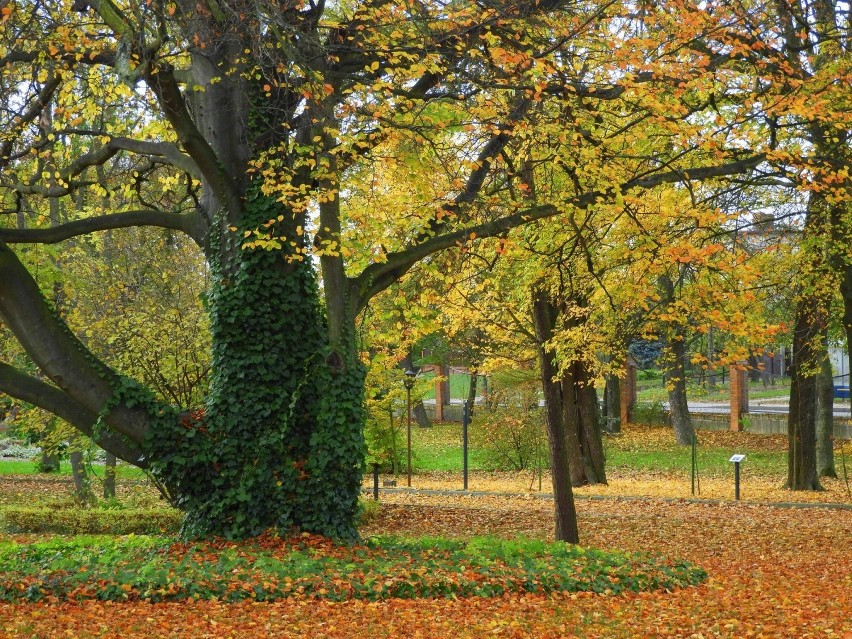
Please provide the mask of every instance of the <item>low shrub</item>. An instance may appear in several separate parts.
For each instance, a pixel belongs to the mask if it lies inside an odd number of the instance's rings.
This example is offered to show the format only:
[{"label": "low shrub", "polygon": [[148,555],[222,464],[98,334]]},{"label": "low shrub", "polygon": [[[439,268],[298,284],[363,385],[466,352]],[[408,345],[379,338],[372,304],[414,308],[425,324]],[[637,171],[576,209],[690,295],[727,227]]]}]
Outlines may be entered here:
[{"label": "low shrub", "polygon": [[380,509],[380,503],[372,499],[362,499],[359,503],[360,509],[358,519],[358,525],[364,525],[369,523],[379,515]]},{"label": "low shrub", "polygon": [[467,542],[442,539],[413,540],[379,536],[359,545],[336,545],[328,539],[305,534],[284,538],[269,534],[242,543],[217,541],[179,545],[161,537],[84,537],[23,544],[0,542],[0,601],[36,601],[44,598],[163,601],[196,598],[230,601],[250,600],[267,601],[291,597],[336,600],[435,597],[499,596],[508,593],[538,593],[588,591],[606,594],[648,590],[668,590],[699,583],[707,578],[705,571],[684,563],[671,563],[641,555],[597,551],[557,542],[479,538]]},{"label": "low shrub", "polygon": [[543,409],[533,406],[516,404],[478,409],[474,417],[476,442],[482,449],[485,462],[488,467],[500,470],[515,470],[520,471],[534,468],[541,464],[545,467],[549,466]]},{"label": "low shrub", "polygon": [[475,445],[483,450],[485,463],[488,467],[500,470],[524,470],[548,465],[547,443],[544,410],[540,407],[541,387],[536,371],[507,369],[494,373],[491,377],[492,383],[486,404],[482,408],[476,407],[473,418]]},{"label": "low shrub", "polygon": [[169,534],[178,532],[184,516],[179,511],[171,509],[87,509],[67,507],[50,508],[46,507],[5,506],[0,509],[0,530],[7,533],[50,533],[70,535],[81,534],[107,534],[116,535],[139,534]]}]

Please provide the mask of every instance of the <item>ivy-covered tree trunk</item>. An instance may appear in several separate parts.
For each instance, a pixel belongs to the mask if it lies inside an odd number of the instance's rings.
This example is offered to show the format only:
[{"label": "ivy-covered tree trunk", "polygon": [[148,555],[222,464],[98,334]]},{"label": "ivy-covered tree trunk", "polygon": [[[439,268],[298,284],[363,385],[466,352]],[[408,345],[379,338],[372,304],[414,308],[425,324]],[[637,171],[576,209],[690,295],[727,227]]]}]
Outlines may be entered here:
[{"label": "ivy-covered tree trunk", "polygon": [[[219,250],[223,262],[212,264],[212,285],[209,295],[213,351],[210,387],[204,413],[189,414],[171,428],[172,438],[164,437],[161,428],[153,445],[152,467],[186,515],[185,530],[192,535],[245,536],[273,527],[284,529],[295,527],[339,538],[352,538],[364,456],[362,400],[364,371],[354,352],[354,327],[345,338],[345,349],[335,349],[329,345],[327,323],[320,304],[316,277],[310,260],[302,260],[278,251],[244,248],[238,251]],[[277,218],[280,207],[275,200],[255,193],[249,196],[243,220],[247,229]]]}]

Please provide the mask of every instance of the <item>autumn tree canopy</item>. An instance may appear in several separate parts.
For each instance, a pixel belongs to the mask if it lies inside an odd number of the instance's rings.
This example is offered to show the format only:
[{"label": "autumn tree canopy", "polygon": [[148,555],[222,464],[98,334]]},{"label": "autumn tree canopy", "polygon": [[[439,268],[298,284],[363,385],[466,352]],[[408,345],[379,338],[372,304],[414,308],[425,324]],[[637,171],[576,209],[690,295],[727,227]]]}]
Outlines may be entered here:
[{"label": "autumn tree canopy", "polygon": [[[351,537],[361,476],[364,371],[358,356],[356,319],[370,299],[435,252],[486,240],[542,218],[568,223],[577,210],[626,203],[663,184],[689,190],[699,181],[784,179],[790,158],[809,154],[789,127],[830,114],[848,95],[848,72],[829,65],[803,73],[789,61],[773,8],[722,3],[583,3],[563,0],[442,3],[414,0],[324,2],[240,0],[114,2],[3,0],[0,4],[0,85],[4,107],[0,115],[0,317],[39,371],[37,375],[0,363],[0,391],[53,411],[119,457],[153,472],[173,501],[187,512],[187,533],[245,536],[275,525]],[[212,342],[210,389],[202,408],[171,406],[94,355],[49,304],[21,258],[28,247],[128,226],[161,227],[184,233],[204,252],[211,282],[206,298]],[[411,167],[401,186],[381,179],[382,166]]]}]

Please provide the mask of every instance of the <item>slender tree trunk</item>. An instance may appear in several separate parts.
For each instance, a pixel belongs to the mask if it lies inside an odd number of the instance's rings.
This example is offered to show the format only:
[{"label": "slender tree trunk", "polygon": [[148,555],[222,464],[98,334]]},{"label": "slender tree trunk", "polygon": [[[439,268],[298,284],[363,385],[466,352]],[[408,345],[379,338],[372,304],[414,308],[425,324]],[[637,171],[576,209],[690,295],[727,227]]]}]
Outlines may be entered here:
[{"label": "slender tree trunk", "polygon": [[551,460],[551,470],[555,507],[555,539],[572,543],[579,543],[579,535],[572,487],[568,440],[562,414],[562,386],[554,381],[557,372],[552,353],[544,347],[552,336],[557,313],[544,291],[533,289],[533,316],[539,348],[540,367],[545,399],[547,428]]},{"label": "slender tree trunk", "polygon": [[761,372],[759,366],[759,362],[756,356],[752,354],[748,356],[748,381],[752,382],[756,382],[761,381]]},{"label": "slender tree trunk", "polygon": [[[69,456],[74,486],[74,493],[76,501],[83,505],[90,505],[95,502],[95,498],[91,488],[90,479],[85,467],[83,453],[78,450],[72,450]],[[72,441],[72,447],[79,444],[78,442]]]},{"label": "slender tree trunk", "polygon": [[597,394],[594,384],[594,380],[584,361],[576,362],[578,384],[577,388],[578,404],[578,412],[580,419],[580,437],[587,476],[587,482],[591,484],[606,484],[605,462]]},{"label": "slender tree trunk", "polygon": [[[572,485],[578,487],[590,483],[586,460],[583,451],[580,434],[581,430],[581,417],[579,411],[579,404],[580,400],[576,383],[573,374],[566,371],[556,384],[561,388],[561,392],[557,395],[562,423],[562,428],[568,450],[570,474]],[[546,402],[549,398],[545,393]]]},{"label": "slender tree trunk", "polygon": [[833,408],[834,392],[832,368],[828,355],[826,342],[824,340],[823,347],[821,368],[817,377],[816,454],[817,472],[819,477],[829,477],[836,478],[837,474],[834,461],[834,431]]},{"label": "slender tree trunk", "polygon": [[685,349],[684,339],[680,339],[680,335],[676,335],[668,345],[669,355],[667,362],[668,379],[667,383],[671,420],[677,443],[681,445],[691,445],[694,435],[694,430],[688,407],[686,389]]},{"label": "slender tree trunk", "polygon": [[844,268],[841,289],[844,307],[843,322],[847,346],[847,369],[849,372],[846,377],[842,382],[847,386],[852,387],[852,265],[848,265]]},{"label": "slender tree trunk", "polygon": [[48,473],[57,472],[60,467],[60,460],[58,454],[42,450],[38,466],[38,471],[41,473]]},{"label": "slender tree trunk", "polygon": [[104,472],[103,493],[104,499],[114,499],[116,496],[116,466],[117,460],[115,455],[107,452],[106,456]]},{"label": "slender tree trunk", "polygon": [[469,408],[469,417],[472,419],[474,412],[477,393],[479,374],[477,368],[470,369],[470,378],[467,396],[466,400],[467,400]]},{"label": "slender tree trunk", "polygon": [[[665,379],[668,392],[670,416],[677,443],[681,445],[691,445],[694,438],[694,430],[688,409],[686,390],[686,349],[683,326],[672,324],[668,328],[667,344],[663,356]],[[665,301],[671,303],[675,298],[675,285],[671,278],[668,274],[664,274],[657,279]]]},{"label": "slender tree trunk", "polygon": [[606,419],[604,429],[606,433],[615,434],[621,432],[621,397],[620,378],[616,375],[610,375],[606,378],[604,394],[604,406]]}]

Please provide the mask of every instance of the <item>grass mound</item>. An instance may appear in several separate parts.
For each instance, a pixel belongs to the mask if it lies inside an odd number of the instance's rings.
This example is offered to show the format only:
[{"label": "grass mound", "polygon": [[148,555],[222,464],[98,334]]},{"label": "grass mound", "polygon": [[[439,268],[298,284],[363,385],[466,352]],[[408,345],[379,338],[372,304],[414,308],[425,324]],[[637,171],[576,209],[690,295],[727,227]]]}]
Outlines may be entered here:
[{"label": "grass mound", "polygon": [[509,541],[493,538],[476,538],[468,541],[375,537],[359,545],[337,545],[324,538],[308,535],[285,538],[269,535],[245,542],[174,543],[167,538],[142,536],[114,537],[84,536],[27,544],[0,542],[0,601],[37,601],[45,598],[160,601],[185,599],[248,600],[268,601],[290,597],[334,600],[439,597],[496,596],[508,592],[546,593],[560,591],[590,591],[607,594],[644,590],[671,589],[699,583],[707,577],[703,570],[684,563],[672,563],[636,554],[606,553],[564,544],[522,539]]}]

